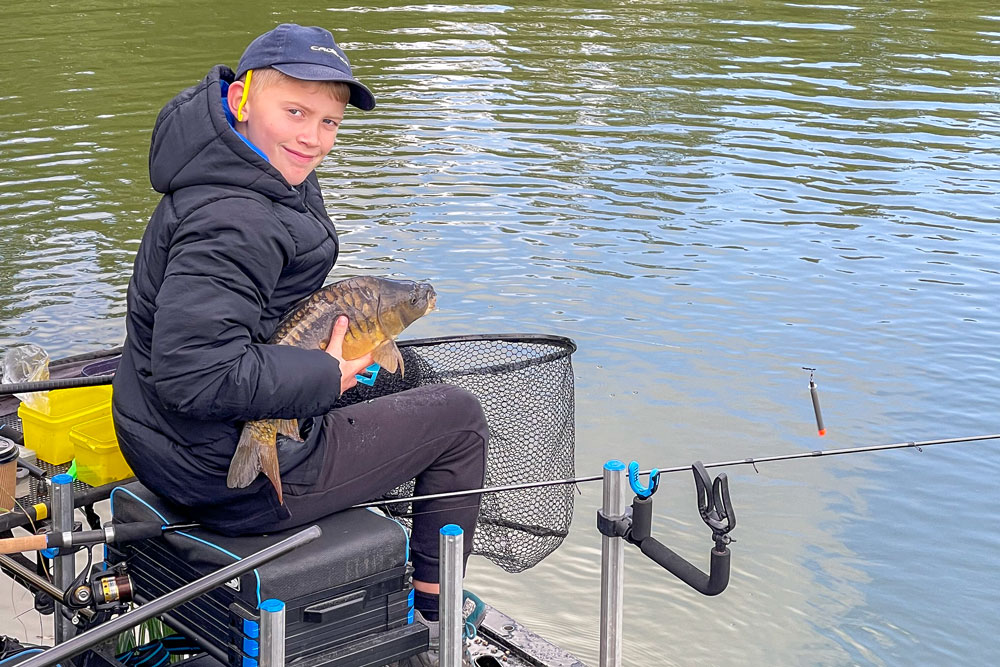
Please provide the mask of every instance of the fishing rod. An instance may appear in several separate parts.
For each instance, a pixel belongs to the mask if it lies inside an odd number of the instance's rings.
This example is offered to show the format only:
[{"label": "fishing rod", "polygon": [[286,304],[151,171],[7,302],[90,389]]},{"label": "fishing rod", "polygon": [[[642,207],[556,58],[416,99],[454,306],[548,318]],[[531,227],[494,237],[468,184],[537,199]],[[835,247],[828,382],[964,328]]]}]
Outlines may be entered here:
[{"label": "fishing rod", "polygon": [[[19,551],[102,543],[114,543],[154,537],[177,530],[199,528],[199,523],[181,523],[164,525],[158,522],[144,522],[130,528],[127,524],[115,527],[114,531],[103,530],[50,534],[0,540],[0,553],[11,553]],[[822,450],[720,461],[702,464],[703,469],[749,465],[757,469],[756,464],[911,448],[921,451],[923,447],[1000,439],[1000,433],[971,436]],[[398,498],[387,498],[356,504],[352,508],[366,508],[487,493],[493,493],[561,485],[576,484],[603,480],[603,475],[597,475],[523,483]],[[680,465],[668,468],[639,471],[630,469],[630,476],[684,472],[691,471],[691,465]]]},{"label": "fishing rod", "polygon": [[0,554],[10,554],[29,551],[86,546],[101,544],[119,544],[155,538],[170,532],[198,528],[201,524],[193,522],[169,524],[165,525],[161,522],[135,522],[122,524],[107,524],[103,529],[95,530],[55,532],[0,539]]},{"label": "fishing rod", "polygon": [[[757,463],[765,463],[900,449],[915,448],[919,451],[924,447],[969,442],[1000,439],[1000,433],[952,438],[904,442],[876,445],[811,451],[761,457],[752,457],[702,464],[705,469],[743,465],[751,465],[756,470]],[[500,492],[568,484],[575,484],[603,480],[603,474],[565,479],[525,483],[399,498],[390,498],[357,504],[352,508],[363,508],[390,505],[400,503],[466,496],[475,494]],[[668,468],[640,471],[635,474],[691,472],[691,465],[682,465]]]},{"label": "fishing rod", "polygon": [[77,377],[13,383],[0,383],[0,396],[24,393],[28,393],[69,388],[97,386],[111,384],[114,377],[113,375],[101,375],[85,377]]}]

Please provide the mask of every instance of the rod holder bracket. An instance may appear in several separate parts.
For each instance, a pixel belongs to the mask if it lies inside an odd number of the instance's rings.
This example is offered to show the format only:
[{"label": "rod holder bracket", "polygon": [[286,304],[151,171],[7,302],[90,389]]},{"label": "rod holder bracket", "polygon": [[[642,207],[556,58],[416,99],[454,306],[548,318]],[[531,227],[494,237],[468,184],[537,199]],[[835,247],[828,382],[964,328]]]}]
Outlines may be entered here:
[{"label": "rod holder bracket", "polygon": [[630,533],[632,526],[632,507],[627,507],[623,516],[615,518],[611,518],[605,515],[603,511],[599,509],[597,512],[597,526],[598,530],[602,535],[613,538],[624,538]]}]

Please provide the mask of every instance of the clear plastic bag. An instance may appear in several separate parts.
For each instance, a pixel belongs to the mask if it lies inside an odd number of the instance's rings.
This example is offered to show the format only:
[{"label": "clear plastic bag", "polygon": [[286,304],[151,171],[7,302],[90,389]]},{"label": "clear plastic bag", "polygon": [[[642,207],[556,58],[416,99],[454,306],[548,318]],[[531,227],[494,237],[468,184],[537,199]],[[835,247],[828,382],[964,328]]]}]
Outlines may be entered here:
[{"label": "clear plastic bag", "polygon": [[[49,355],[44,349],[35,344],[28,344],[8,349],[3,359],[2,370],[2,378],[4,383],[17,383],[49,380]],[[33,392],[14,395],[29,407],[40,412],[48,413],[48,392]]]}]

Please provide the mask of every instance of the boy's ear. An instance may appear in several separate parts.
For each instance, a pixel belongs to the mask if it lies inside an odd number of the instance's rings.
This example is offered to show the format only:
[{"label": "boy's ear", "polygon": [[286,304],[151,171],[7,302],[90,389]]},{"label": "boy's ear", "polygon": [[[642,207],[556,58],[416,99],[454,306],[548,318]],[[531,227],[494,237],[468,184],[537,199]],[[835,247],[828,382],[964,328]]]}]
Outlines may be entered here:
[{"label": "boy's ear", "polygon": [[235,81],[229,85],[227,93],[227,104],[232,114],[236,117],[238,121],[245,121],[248,109],[248,105],[244,105],[242,112],[243,118],[239,118],[237,114],[240,101],[241,101],[245,85],[243,81]]}]

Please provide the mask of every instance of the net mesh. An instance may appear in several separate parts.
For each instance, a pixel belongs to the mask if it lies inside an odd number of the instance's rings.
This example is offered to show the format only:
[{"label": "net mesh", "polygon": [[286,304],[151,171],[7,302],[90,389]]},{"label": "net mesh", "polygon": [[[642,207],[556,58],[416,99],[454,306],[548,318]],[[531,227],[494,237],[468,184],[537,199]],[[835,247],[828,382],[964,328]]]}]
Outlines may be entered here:
[{"label": "net mesh", "polygon": [[[346,395],[341,406],[427,384],[446,383],[462,387],[479,397],[491,431],[484,486],[493,487],[572,478],[575,472],[574,380],[570,357],[577,347],[569,338],[541,335],[495,334],[400,341],[399,348],[405,363],[405,377],[380,371],[373,386],[359,385]],[[537,564],[558,547],[568,533],[573,513],[573,485],[563,484],[483,494],[472,551],[486,557],[508,572],[520,572]],[[406,498],[414,495],[414,481],[390,491],[384,498]],[[406,515],[411,510],[408,502],[389,504],[391,513]]]}]

